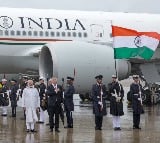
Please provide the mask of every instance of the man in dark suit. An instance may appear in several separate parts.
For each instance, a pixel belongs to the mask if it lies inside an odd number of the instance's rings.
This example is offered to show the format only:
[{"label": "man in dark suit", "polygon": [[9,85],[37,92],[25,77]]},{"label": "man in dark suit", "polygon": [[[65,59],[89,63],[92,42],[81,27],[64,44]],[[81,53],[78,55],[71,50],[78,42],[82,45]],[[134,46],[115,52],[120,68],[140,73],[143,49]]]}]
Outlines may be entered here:
[{"label": "man in dark suit", "polygon": [[66,88],[64,92],[64,103],[66,114],[67,120],[67,124],[66,128],[73,128],[73,124],[72,111],[74,111],[73,95],[75,92],[75,90],[73,84],[74,78],[70,77],[67,77],[67,84]]},{"label": "man in dark suit", "polygon": [[102,130],[102,128],[103,116],[107,114],[106,108],[106,104],[105,100],[106,96],[106,87],[102,82],[102,80],[103,76],[101,75],[96,76],[95,78],[97,82],[97,83],[92,86],[92,91],[93,107],[93,112],[95,115],[95,130]]},{"label": "man in dark suit", "polygon": [[113,126],[114,130],[121,130],[120,125],[120,116],[124,115],[123,108],[123,103],[124,91],[122,85],[117,81],[117,77],[116,75],[112,75],[112,81],[113,82],[109,83],[108,87],[110,95],[111,95],[110,100],[110,114],[112,114],[113,118],[112,117],[113,121]]},{"label": "man in dark suit", "polygon": [[11,84],[11,89],[10,98],[12,110],[12,117],[16,117],[16,113],[17,101],[18,98],[17,93],[18,88],[17,81],[14,79],[12,79],[11,82],[12,86]]},{"label": "man in dark suit", "polygon": [[142,112],[142,108],[143,110],[142,105],[142,100],[141,95],[143,91],[142,86],[139,82],[139,76],[137,75],[133,75],[133,79],[134,81],[130,86],[130,93],[132,97],[132,101],[133,115],[133,129],[142,129],[139,127],[140,121],[140,115]]},{"label": "man in dark suit", "polygon": [[[61,110],[61,104],[63,101],[63,93],[62,88],[61,86],[57,84],[57,78],[55,77],[53,77],[51,81],[52,84],[48,86],[46,94],[48,95],[48,109],[49,117],[50,131],[53,132],[54,124],[55,126],[55,130],[56,132],[60,132],[59,129],[59,117]],[[55,118],[55,125],[54,122],[54,116]]]}]

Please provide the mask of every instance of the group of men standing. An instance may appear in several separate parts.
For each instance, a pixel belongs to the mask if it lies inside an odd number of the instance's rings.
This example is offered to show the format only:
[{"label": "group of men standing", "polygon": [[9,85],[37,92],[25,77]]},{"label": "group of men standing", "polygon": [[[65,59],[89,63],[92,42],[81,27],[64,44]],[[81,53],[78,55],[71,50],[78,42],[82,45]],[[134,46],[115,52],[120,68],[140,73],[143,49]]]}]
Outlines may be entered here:
[{"label": "group of men standing", "polygon": [[[68,124],[64,127],[67,128],[73,128],[73,122],[72,111],[74,110],[73,95],[75,91],[73,84],[74,78],[70,77],[67,77],[67,84],[65,88],[58,84],[57,82],[57,78],[55,77],[51,78],[48,82],[48,87],[45,85],[44,80],[41,76],[39,79],[39,83],[38,86],[34,84],[33,80],[28,80],[28,78],[27,77],[23,77],[23,82],[20,95],[22,98],[22,106],[24,111],[24,115],[26,122],[26,128],[27,132],[35,132],[35,122],[42,123],[44,123],[45,118],[44,115],[44,111],[47,110],[49,117],[49,121],[50,131],[53,132],[54,127],[56,132],[60,132],[59,129],[59,116],[63,116],[64,110],[66,111],[67,123]],[[3,116],[7,116],[7,107],[9,104],[9,97],[10,99],[12,110],[12,117],[16,117],[16,109],[18,97],[17,92],[18,88],[17,81],[15,80],[11,80],[11,86],[12,87],[8,88],[6,79],[2,79],[2,84],[0,90],[0,102],[2,107],[3,105]],[[37,114],[37,113],[39,113],[39,120]],[[44,101],[46,101],[46,103],[44,106]],[[7,93],[9,90],[10,94]],[[65,109],[62,108],[64,107]]]},{"label": "group of men standing", "polygon": [[[22,106],[24,110],[24,114],[26,119],[26,124],[27,132],[35,132],[34,125],[35,122],[44,123],[44,110],[48,109],[47,110],[49,117],[49,122],[50,132],[53,132],[53,127],[55,130],[55,132],[59,132],[59,119],[62,113],[65,109],[66,113],[67,120],[67,124],[64,128],[73,128],[73,121],[72,112],[74,109],[73,94],[75,93],[75,89],[73,85],[74,78],[70,77],[67,77],[67,84],[65,88],[57,83],[57,77],[52,77],[48,82],[48,88],[45,84],[43,78],[40,78],[38,88],[35,87],[33,80],[26,80],[23,87],[22,92]],[[120,116],[124,116],[123,107],[123,102],[124,92],[122,84],[119,83],[116,75],[112,75],[112,82],[108,84],[108,93],[105,85],[102,81],[103,76],[98,74],[95,78],[96,82],[92,87],[93,112],[95,115],[95,130],[102,130],[103,116],[107,115],[106,98],[109,98],[110,102],[110,113],[113,117],[113,126],[114,130],[121,130],[120,121]],[[139,76],[134,74],[133,78],[134,82],[130,86],[130,93],[132,97],[133,117],[133,129],[140,129],[139,125],[140,123],[140,115],[142,112],[142,100],[141,96],[143,89],[139,81]],[[11,81],[12,84],[10,90],[11,90],[10,94],[10,98],[12,110],[12,117],[16,117],[17,93],[18,87],[16,83],[16,79]],[[1,102],[2,99],[6,98],[6,101],[8,97],[6,93],[8,89],[6,82],[8,81],[6,79],[2,79],[2,86],[0,89],[0,96],[2,96],[5,98],[0,98],[0,104],[4,107],[2,116],[7,114],[5,107],[9,104],[8,102]],[[44,100],[47,101],[47,106],[43,104]],[[37,112],[39,112],[39,119],[38,121]],[[64,109],[63,108],[63,103],[64,105]]]},{"label": "group of men standing", "polygon": [[[33,82],[32,80],[28,80],[28,84],[27,88],[24,89],[22,96],[22,107],[24,108],[26,116],[26,122],[27,132],[35,132],[34,127],[34,121],[38,121],[37,115],[36,112],[38,110],[40,114],[40,118],[39,123],[44,123],[44,110],[47,109],[48,114],[49,116],[49,120],[50,132],[53,132],[53,128],[55,128],[55,132],[60,132],[59,129],[59,118],[63,113],[62,105],[64,102],[65,111],[66,109],[67,124],[66,128],[73,128],[73,122],[72,113],[71,113],[74,109],[73,96],[74,92],[75,92],[73,84],[74,78],[70,77],[67,77],[67,84],[66,89],[62,88],[62,86],[57,83],[57,79],[58,78],[54,77],[49,80],[49,84],[47,88],[46,87],[44,83],[44,79],[40,78],[39,90],[38,90],[33,86]],[[48,108],[44,108],[43,100],[47,100],[47,107]]]},{"label": "group of men standing", "polygon": [[[99,75],[95,77],[96,81],[96,85],[95,83],[92,87],[93,111],[94,115],[95,113],[95,130],[102,130],[102,128],[103,116],[107,115],[106,107],[106,103],[105,100],[109,98],[110,102],[110,113],[113,117],[112,116],[113,126],[114,130],[121,130],[120,121],[120,116],[124,116],[123,105],[124,90],[122,84],[119,83],[116,75],[112,75],[112,82],[108,84],[108,94],[106,91],[106,87],[103,83],[102,80],[103,76],[101,75]],[[143,89],[141,83],[140,85],[139,76],[137,75],[133,75],[133,79],[134,81],[130,86],[130,93],[132,98],[133,118],[133,129],[141,129],[139,125],[140,123],[140,116],[142,112],[142,101],[141,94],[143,94]]]}]

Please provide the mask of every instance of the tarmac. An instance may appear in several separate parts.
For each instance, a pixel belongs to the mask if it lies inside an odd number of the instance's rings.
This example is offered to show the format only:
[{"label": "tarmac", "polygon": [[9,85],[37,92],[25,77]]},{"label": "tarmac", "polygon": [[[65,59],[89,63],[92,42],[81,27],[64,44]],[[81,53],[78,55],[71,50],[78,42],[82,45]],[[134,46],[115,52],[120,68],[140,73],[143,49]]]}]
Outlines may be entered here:
[{"label": "tarmac", "polygon": [[[35,129],[38,131],[35,133],[27,133],[26,130],[25,121],[23,118],[23,112],[22,107],[17,107],[17,118],[11,117],[11,107],[8,107],[8,113],[7,117],[0,116],[0,143],[160,143],[160,105],[157,105],[149,107],[144,107],[146,113],[141,115],[141,121],[140,125],[142,129],[140,130],[132,128],[133,124],[131,123],[133,122],[132,109],[127,107],[126,95],[124,102],[124,109],[125,115],[121,117],[121,131],[114,131],[112,124],[112,117],[109,112],[109,107],[107,108],[108,114],[104,117],[102,130],[95,130],[94,117],[92,110],[92,104],[80,104],[80,100],[78,95],[74,95],[75,109],[73,113],[74,125],[73,129],[65,129],[61,121],[60,122],[60,133],[52,132],[52,134],[49,130],[49,126],[45,125],[48,123],[48,116],[46,111],[45,114],[45,124],[37,124],[36,122]],[[125,86],[125,94],[130,89]],[[17,104],[20,106],[20,100]],[[66,117],[65,119],[65,125],[66,123]]]}]

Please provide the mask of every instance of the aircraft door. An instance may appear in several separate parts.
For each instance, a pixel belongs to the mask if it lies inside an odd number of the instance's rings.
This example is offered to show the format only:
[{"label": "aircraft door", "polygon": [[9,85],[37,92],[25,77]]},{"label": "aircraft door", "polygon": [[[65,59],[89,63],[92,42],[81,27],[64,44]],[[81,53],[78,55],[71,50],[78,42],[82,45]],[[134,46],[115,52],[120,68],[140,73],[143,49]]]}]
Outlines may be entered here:
[{"label": "aircraft door", "polygon": [[92,24],[90,25],[92,37],[93,42],[94,41],[104,42],[108,41],[106,42],[110,42],[112,41],[112,37],[111,33],[112,35],[111,21],[109,20],[107,21],[102,21],[102,24]]},{"label": "aircraft door", "polygon": [[101,41],[102,38],[103,40],[104,34],[103,25],[97,24],[92,24],[90,25],[92,36],[92,40],[95,41]]}]

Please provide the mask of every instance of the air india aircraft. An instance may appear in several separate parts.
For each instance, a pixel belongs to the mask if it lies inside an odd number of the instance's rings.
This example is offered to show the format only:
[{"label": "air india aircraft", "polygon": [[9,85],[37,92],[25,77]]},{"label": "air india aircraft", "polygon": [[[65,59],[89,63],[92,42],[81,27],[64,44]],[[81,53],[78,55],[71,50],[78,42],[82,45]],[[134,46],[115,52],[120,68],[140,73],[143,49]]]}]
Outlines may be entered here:
[{"label": "air india aircraft", "polygon": [[127,60],[123,59],[115,60],[114,56],[112,30],[111,26],[114,24],[123,27],[140,31],[152,31],[160,33],[160,16],[157,14],[122,13],[104,12],[71,11],[57,10],[45,10],[25,8],[1,8],[0,11],[0,74],[16,74],[21,73],[25,74],[30,73],[37,74],[44,77],[46,79],[56,75],[60,81],[68,76],[73,76],[75,79],[75,86],[78,93],[85,93],[90,92],[91,86],[95,81],[94,77],[101,73],[104,77],[103,81],[106,85],[111,79],[111,75],[117,73],[120,80],[127,78],[130,75],[136,73],[143,75],[152,82],[154,82],[160,79],[159,73],[160,73],[159,47],[156,51],[151,60],[147,61],[140,58],[136,58]]}]

